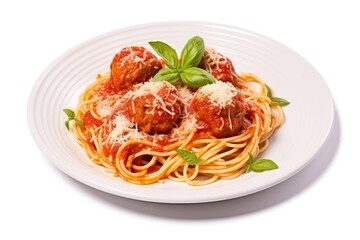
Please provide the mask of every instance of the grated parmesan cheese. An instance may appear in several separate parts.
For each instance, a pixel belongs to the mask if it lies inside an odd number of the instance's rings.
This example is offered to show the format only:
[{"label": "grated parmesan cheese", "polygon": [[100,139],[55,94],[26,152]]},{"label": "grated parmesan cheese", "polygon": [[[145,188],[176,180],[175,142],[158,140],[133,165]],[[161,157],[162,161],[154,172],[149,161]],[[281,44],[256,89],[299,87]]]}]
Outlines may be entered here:
[{"label": "grated parmesan cheese", "polygon": [[[134,99],[145,96],[150,95],[151,95],[155,98],[153,103],[149,106],[146,107],[153,107],[152,112],[149,114],[153,114],[155,110],[155,108],[159,108],[163,110],[165,112],[171,115],[175,115],[174,109],[173,105],[175,102],[164,101],[164,99],[158,95],[159,91],[166,87],[168,90],[167,96],[169,96],[171,90],[175,90],[177,91],[175,87],[171,84],[167,82],[164,81],[160,82],[148,82],[137,84],[136,87],[137,89],[133,91],[129,91],[123,98]],[[176,98],[175,101],[177,100]]]},{"label": "grated parmesan cheese", "polygon": [[205,55],[204,53],[205,61],[205,67],[208,72],[212,73],[212,72],[217,70],[217,71],[221,72],[220,64],[221,65],[226,64],[226,58],[217,52],[217,50],[213,48],[207,47],[205,50]]},{"label": "grated parmesan cheese", "polygon": [[105,117],[111,114],[113,109],[112,103],[113,102],[108,99],[104,99],[104,100],[99,101],[97,105],[96,106],[96,110],[97,114],[101,117]]},{"label": "grated parmesan cheese", "polygon": [[[134,50],[133,47],[127,47],[123,49],[120,52],[128,51],[129,52],[126,56],[122,58],[118,64],[120,65],[120,67],[124,66],[127,62],[131,60],[136,63],[141,63],[145,61],[146,60],[153,62],[154,60],[154,58],[149,58],[147,59],[147,55],[150,54],[151,54],[151,52],[144,48],[140,47],[140,49],[138,50]],[[139,50],[143,50],[144,51],[139,51]]]},{"label": "grated parmesan cheese", "polygon": [[109,134],[107,140],[106,138],[106,142],[109,141],[113,144],[118,143],[122,144],[123,143],[130,139],[135,139],[137,140],[142,139],[146,136],[145,135],[138,131],[137,124],[135,124],[129,121],[125,116],[121,115],[118,115],[113,119],[112,124],[114,127],[110,133]]},{"label": "grated parmesan cheese", "polygon": [[189,105],[194,96],[194,94],[190,91],[188,87],[183,85],[184,86],[180,86],[177,88],[179,96],[183,104],[188,105]]},{"label": "grated parmesan cheese", "polygon": [[218,106],[220,108],[224,108],[228,105],[232,104],[233,100],[233,96],[234,97],[241,92],[237,89],[230,83],[221,81],[217,81],[213,84],[208,84],[198,89],[196,93],[195,94],[196,97],[201,97],[199,98],[207,97],[214,106]]}]

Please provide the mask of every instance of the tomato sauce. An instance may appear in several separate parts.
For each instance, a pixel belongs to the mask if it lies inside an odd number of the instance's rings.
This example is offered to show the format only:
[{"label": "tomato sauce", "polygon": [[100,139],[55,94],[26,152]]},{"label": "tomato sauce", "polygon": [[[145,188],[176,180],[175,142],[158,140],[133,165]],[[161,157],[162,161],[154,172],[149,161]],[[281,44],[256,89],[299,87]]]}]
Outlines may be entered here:
[{"label": "tomato sauce", "polygon": [[86,136],[86,140],[90,147],[94,150],[96,150],[96,147],[93,141],[92,142],[92,137],[91,133],[87,133]]},{"label": "tomato sauce", "polygon": [[94,127],[98,127],[101,126],[102,122],[98,119],[93,116],[90,111],[87,111],[83,116],[82,123],[83,121],[84,126],[91,127],[96,126]]}]

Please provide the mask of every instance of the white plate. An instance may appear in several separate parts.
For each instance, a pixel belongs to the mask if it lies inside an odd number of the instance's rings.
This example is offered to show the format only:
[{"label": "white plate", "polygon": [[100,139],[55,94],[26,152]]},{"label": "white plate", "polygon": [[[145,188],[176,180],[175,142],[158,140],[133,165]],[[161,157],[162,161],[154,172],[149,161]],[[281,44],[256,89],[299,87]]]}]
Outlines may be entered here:
[{"label": "white plate", "polygon": [[[334,111],[332,99],[327,86],[316,70],[298,54],[281,44],[258,34],[234,27],[202,22],[166,22],[141,25],[121,29],[104,34],[89,40],[71,49],[57,59],[44,71],[35,84],[30,95],[28,105],[28,122],[34,139],[45,156],[57,167],[65,173],[83,183],[103,191],[123,197],[147,201],[170,203],[191,203],[216,201],[238,197],[259,191],[279,183],[298,172],[314,158],[325,143],[332,126]],[[62,111],[63,108],[76,107],[78,97],[88,84],[94,81],[97,74],[107,72],[113,57],[123,46],[140,45],[150,48],[147,42],[153,40],[165,41],[180,51],[187,40],[195,34],[203,37],[207,46],[212,46],[232,60],[238,72],[251,72],[261,77],[273,90],[275,96],[283,97],[292,103],[285,108],[286,122],[270,140],[270,147],[262,156],[275,160],[280,169],[261,173],[250,173],[233,180],[223,180],[204,187],[192,187],[185,184],[172,182],[142,186],[130,184],[105,172],[102,168],[93,164],[74,140],[72,135],[64,128],[65,115]]]}]

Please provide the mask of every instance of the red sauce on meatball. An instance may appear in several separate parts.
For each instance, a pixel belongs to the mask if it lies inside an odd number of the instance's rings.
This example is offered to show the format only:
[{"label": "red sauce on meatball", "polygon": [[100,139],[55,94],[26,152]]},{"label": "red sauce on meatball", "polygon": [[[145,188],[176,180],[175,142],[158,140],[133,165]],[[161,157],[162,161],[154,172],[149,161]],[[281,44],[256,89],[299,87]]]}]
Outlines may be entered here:
[{"label": "red sauce on meatball", "polygon": [[[139,130],[149,134],[162,133],[169,133],[173,127],[180,118],[181,114],[182,103],[178,95],[176,88],[169,83],[165,82],[147,82],[135,90],[130,93],[130,98],[124,103],[123,110],[123,114],[134,123],[136,124]],[[141,95],[136,93],[141,92]]]},{"label": "red sauce on meatball", "polygon": [[[244,118],[246,113],[246,109],[243,96],[236,88],[230,85],[230,83],[224,83],[218,82],[217,85],[211,86],[205,86],[206,88],[214,87],[214,92],[207,90],[206,94],[201,93],[202,89],[200,88],[198,93],[195,94],[190,106],[191,114],[195,114],[199,128],[204,131],[209,131],[214,136],[218,138],[224,138],[238,135],[241,131],[244,125]],[[227,96],[223,100],[219,99],[218,103],[211,99],[212,94],[219,96]],[[220,85],[225,86],[224,89]]]},{"label": "red sauce on meatball", "polygon": [[231,84],[236,85],[236,81],[238,77],[238,76],[232,63],[230,59],[217,52],[215,49],[206,49],[206,50],[202,59],[200,63],[199,62],[199,67],[204,69],[211,73],[217,80],[233,83]]},{"label": "red sauce on meatball", "polygon": [[160,61],[148,50],[143,47],[132,46],[124,48],[118,53],[114,57],[112,62],[110,66],[111,71],[110,82],[105,86],[114,88],[114,91],[117,92],[122,89],[126,89],[135,84],[145,82],[155,75],[162,67]]}]

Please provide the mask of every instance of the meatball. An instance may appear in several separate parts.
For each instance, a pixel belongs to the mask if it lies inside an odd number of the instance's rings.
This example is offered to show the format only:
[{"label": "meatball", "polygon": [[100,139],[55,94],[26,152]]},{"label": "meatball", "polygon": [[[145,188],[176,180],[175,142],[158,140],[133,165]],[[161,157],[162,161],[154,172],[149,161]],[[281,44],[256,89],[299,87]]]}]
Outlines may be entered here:
[{"label": "meatball", "polygon": [[198,125],[203,126],[204,129],[209,131],[214,136],[218,138],[224,138],[234,136],[239,134],[242,128],[246,111],[245,108],[244,99],[240,92],[233,86],[227,83],[218,81],[216,84],[209,84],[199,89],[195,94],[190,106],[197,119]]},{"label": "meatball", "polygon": [[129,97],[124,106],[127,117],[136,124],[139,130],[149,134],[162,133],[169,133],[173,127],[180,118],[181,114],[182,103],[178,95],[177,89],[169,83],[165,82],[146,82],[137,89],[128,93]]},{"label": "meatball", "polygon": [[231,84],[236,85],[236,81],[238,77],[238,76],[232,63],[230,59],[224,56],[219,53],[214,49],[210,48],[207,48],[204,53],[204,55],[198,67],[199,67],[206,70],[212,74],[217,80],[233,83]]},{"label": "meatball", "polygon": [[118,53],[114,57],[112,62],[110,66],[111,72],[110,80],[115,92],[126,89],[135,84],[140,83],[147,81],[157,73],[162,67],[160,61],[149,51],[143,47],[132,46],[124,48]]}]

